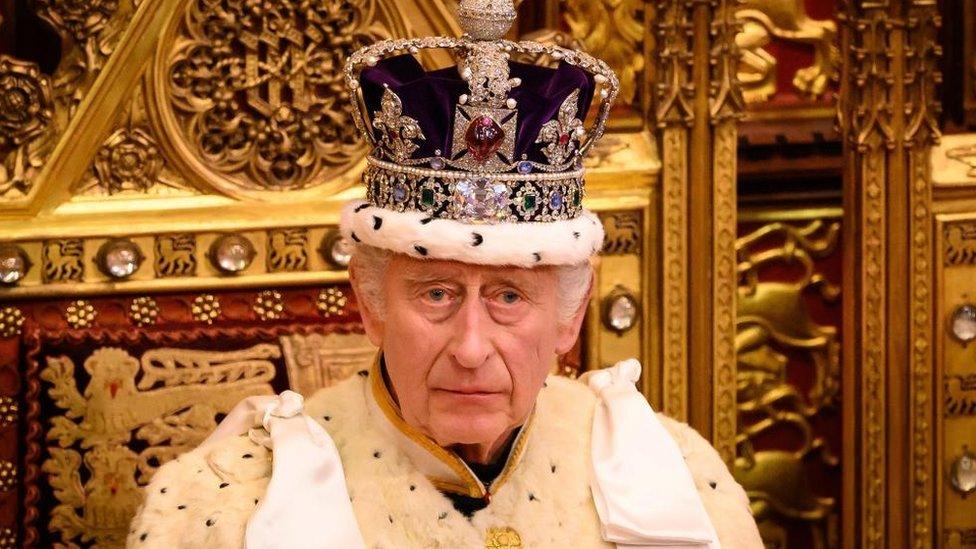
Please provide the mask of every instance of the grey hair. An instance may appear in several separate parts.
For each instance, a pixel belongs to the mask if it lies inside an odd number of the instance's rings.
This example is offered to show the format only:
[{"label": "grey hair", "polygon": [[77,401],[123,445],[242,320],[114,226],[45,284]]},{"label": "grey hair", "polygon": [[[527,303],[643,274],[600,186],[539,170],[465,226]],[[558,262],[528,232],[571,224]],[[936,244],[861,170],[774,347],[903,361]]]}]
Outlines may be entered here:
[{"label": "grey hair", "polygon": [[[363,244],[356,244],[353,249],[351,262],[357,278],[357,297],[365,302],[366,306],[382,317],[385,310],[385,295],[383,289],[383,280],[394,252],[380,248]],[[585,261],[577,264],[554,266],[557,276],[558,318],[561,325],[570,322],[588,295],[593,274],[591,264]]]}]

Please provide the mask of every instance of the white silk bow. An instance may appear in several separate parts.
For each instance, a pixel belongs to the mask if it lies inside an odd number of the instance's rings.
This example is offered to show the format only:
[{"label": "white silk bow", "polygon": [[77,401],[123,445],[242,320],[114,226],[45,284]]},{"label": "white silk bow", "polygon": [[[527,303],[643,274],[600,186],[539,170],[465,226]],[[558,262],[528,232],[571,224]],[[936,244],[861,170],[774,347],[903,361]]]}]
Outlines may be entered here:
[{"label": "white silk bow", "polygon": [[714,528],[705,510],[687,465],[677,444],[665,429],[643,395],[635,388],[641,372],[640,362],[633,359],[618,363],[613,367],[587,374],[584,378],[599,399],[595,413],[592,431],[592,460],[593,476],[591,487],[604,539],[624,547],[695,547],[721,549]]},{"label": "white silk bow", "polygon": [[[322,549],[345,548],[356,549],[365,547],[349,498],[339,454],[331,438],[323,428],[303,412],[303,397],[297,393],[287,390],[277,397],[265,396],[250,397],[239,403],[204,442],[202,446],[207,447],[226,437],[248,434],[252,441],[273,450],[272,476],[265,494],[247,524],[244,545],[246,549],[296,548]],[[267,434],[251,428],[256,424],[262,425]]]}]

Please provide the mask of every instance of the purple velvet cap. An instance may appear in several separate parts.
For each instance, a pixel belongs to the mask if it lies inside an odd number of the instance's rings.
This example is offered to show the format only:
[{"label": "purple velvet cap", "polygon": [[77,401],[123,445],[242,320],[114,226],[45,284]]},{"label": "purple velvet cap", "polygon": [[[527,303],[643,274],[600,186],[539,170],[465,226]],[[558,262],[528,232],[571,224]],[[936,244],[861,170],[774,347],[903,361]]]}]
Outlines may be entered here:
[{"label": "purple velvet cap", "polygon": [[[426,138],[413,155],[414,159],[432,157],[437,149],[447,156],[452,149],[453,128],[455,109],[461,95],[469,93],[467,83],[461,78],[456,66],[428,72],[410,53],[385,59],[362,71],[360,78],[367,116],[372,119],[374,113],[379,111],[385,85],[399,97],[403,107],[403,114],[417,120]],[[578,111],[582,117],[588,110],[595,90],[594,77],[581,68],[562,62],[555,69],[525,63],[509,62],[511,78],[520,78],[522,83],[511,91],[509,97],[516,100],[518,126],[513,158],[520,159],[524,153],[530,161],[545,162],[541,144],[534,143],[543,125],[556,117],[560,106],[573,91],[580,89]]]}]

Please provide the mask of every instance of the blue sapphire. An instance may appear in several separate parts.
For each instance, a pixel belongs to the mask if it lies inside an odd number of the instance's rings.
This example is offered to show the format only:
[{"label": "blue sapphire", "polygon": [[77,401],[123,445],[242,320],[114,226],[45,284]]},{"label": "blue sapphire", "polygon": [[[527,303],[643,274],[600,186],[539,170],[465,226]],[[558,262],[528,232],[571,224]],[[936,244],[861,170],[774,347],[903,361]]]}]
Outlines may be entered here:
[{"label": "blue sapphire", "polygon": [[406,199],[407,195],[407,189],[405,185],[399,184],[394,187],[393,192],[393,197],[396,202],[402,202]]},{"label": "blue sapphire", "polygon": [[517,171],[521,174],[527,174],[532,172],[533,166],[531,162],[526,160],[527,161],[522,161],[518,163],[517,167]]},{"label": "blue sapphire", "polygon": [[550,198],[550,205],[551,209],[556,210],[560,209],[563,204],[563,197],[560,191],[554,191]]}]

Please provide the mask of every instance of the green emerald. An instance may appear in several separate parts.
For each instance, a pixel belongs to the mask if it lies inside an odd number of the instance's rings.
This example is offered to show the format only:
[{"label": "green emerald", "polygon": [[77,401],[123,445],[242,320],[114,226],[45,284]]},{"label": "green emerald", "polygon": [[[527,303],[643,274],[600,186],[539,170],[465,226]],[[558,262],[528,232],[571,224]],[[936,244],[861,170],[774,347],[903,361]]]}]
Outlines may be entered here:
[{"label": "green emerald", "polygon": [[580,205],[581,195],[580,191],[576,188],[573,193],[573,202],[574,206],[578,206]]},{"label": "green emerald", "polygon": [[525,210],[534,210],[536,207],[536,196],[532,194],[528,194],[523,197],[523,206]]},{"label": "green emerald", "polygon": [[433,206],[435,202],[435,196],[434,189],[426,188],[421,190],[421,201],[423,205],[428,206]]}]

